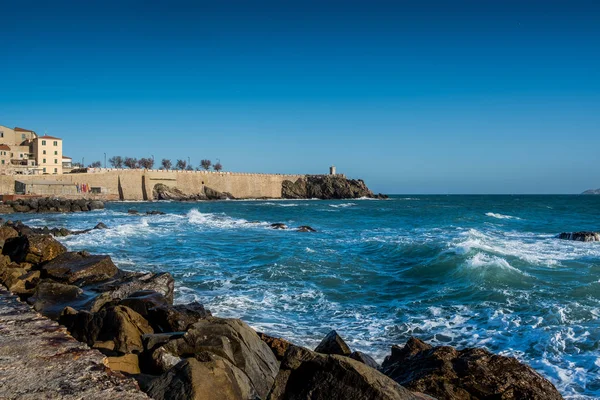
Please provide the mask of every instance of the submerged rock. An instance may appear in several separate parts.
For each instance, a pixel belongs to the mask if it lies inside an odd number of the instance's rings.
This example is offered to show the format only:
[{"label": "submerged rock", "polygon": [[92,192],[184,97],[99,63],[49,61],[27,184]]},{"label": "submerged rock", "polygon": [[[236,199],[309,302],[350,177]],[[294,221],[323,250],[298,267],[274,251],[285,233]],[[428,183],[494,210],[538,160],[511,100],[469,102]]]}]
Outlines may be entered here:
[{"label": "submerged rock", "polygon": [[600,242],[600,232],[586,232],[582,231],[580,232],[564,232],[556,236],[560,239],[586,242]]},{"label": "submerged rock", "polygon": [[273,223],[269,226],[271,226],[271,228],[278,230],[283,230],[287,229],[287,225],[283,223]]},{"label": "submerged rock", "polygon": [[323,338],[319,345],[315,348],[314,352],[325,354],[348,356],[352,353],[349,347],[344,341],[337,333],[335,330],[332,330]]},{"label": "submerged rock", "polygon": [[413,393],[376,370],[350,358],[337,355],[329,355],[319,354],[298,346],[291,346],[286,353],[268,398],[270,400],[304,399],[321,400],[405,400],[432,399],[428,396]]},{"label": "submerged rock", "polygon": [[304,226],[299,226],[297,229],[298,232],[316,232],[316,230],[309,226],[303,225]]},{"label": "submerged rock", "polygon": [[562,396],[551,383],[528,366],[511,357],[506,357],[493,354],[484,349],[476,348],[460,350],[447,346],[433,347],[416,338],[410,338],[403,348],[396,346],[392,347],[392,354],[386,358],[382,365],[381,371],[408,389],[425,393],[440,399],[458,400],[467,399],[491,399],[514,400],[526,399],[537,400],[561,400]]}]

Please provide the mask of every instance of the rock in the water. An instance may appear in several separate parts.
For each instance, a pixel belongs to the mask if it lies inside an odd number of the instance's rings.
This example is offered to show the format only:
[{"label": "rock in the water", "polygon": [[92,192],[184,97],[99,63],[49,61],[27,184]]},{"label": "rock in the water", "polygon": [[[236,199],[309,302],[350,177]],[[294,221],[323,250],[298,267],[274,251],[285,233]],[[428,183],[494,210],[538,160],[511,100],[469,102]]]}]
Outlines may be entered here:
[{"label": "rock in the water", "polygon": [[138,215],[139,213],[140,212],[134,209],[130,209],[126,212],[129,214],[134,215]]},{"label": "rock in the water", "polygon": [[97,230],[102,229],[109,229],[108,226],[101,222],[97,224],[93,229]]},{"label": "rock in the water", "polygon": [[247,376],[237,367],[225,359],[213,355],[208,359],[202,359],[189,358],[180,362],[171,369],[150,383],[148,389],[148,393],[154,400],[172,400],[176,399],[187,400],[254,400],[257,396]]},{"label": "rock in the water", "polygon": [[202,193],[194,194],[190,195],[185,193],[177,188],[172,188],[166,185],[158,183],[154,186],[153,191],[153,199],[158,200],[186,201],[190,201],[207,200],[206,196]]},{"label": "rock in the water", "polygon": [[150,211],[146,211],[146,214],[149,215],[165,215],[165,213],[161,211],[156,210],[152,210]]},{"label": "rock in the water", "polygon": [[210,317],[194,324],[188,331],[183,338],[172,340],[156,349],[151,357],[164,368],[179,362],[177,358],[181,359],[187,355],[205,352],[224,358],[246,374],[256,392],[261,398],[265,398],[271,387],[278,370],[277,360],[271,350],[248,325],[238,319],[225,319]]},{"label": "rock in the water", "polygon": [[370,356],[369,355],[359,351],[355,351],[350,354],[349,357],[375,369],[379,369],[379,364]]},{"label": "rock in the water", "polygon": [[54,280],[71,284],[82,281],[89,283],[107,280],[118,274],[118,270],[108,255],[93,255],[83,252],[67,252],[58,256],[43,266],[42,269],[44,277],[48,277]]},{"label": "rock in the water", "polygon": [[313,352],[307,349],[295,346],[291,346],[286,353],[268,398],[270,400],[294,400],[298,399],[325,400],[407,400],[430,399],[429,396],[413,393],[376,370],[349,358],[336,355],[326,355]]},{"label": "rock in the water", "polygon": [[105,282],[102,282],[90,288],[91,291],[104,294],[104,297],[111,299],[124,299],[128,297],[133,293],[143,290],[153,290],[163,295],[171,305],[173,301],[174,285],[174,280],[170,273],[145,273],[127,272],[117,275],[116,277]]},{"label": "rock in the water", "polygon": [[581,231],[583,232],[564,232],[556,236],[560,239],[586,242],[600,242],[600,232],[587,232]]},{"label": "rock in the water", "polygon": [[323,199],[343,199],[367,197],[368,198],[387,198],[383,195],[375,195],[365,184],[363,180],[350,180],[341,175],[308,175],[303,178],[300,178],[295,182],[287,180],[282,183],[282,198],[289,199],[308,199],[312,198]]},{"label": "rock in the water", "polygon": [[269,226],[271,226],[271,228],[278,230],[283,230],[287,229],[287,225],[283,223],[273,223]]},{"label": "rock in the water", "polygon": [[484,349],[476,348],[458,350],[448,346],[433,347],[416,338],[411,338],[403,348],[393,346],[391,355],[383,362],[381,371],[408,389],[422,392],[441,399],[457,400],[468,399],[491,399],[514,400],[524,399],[539,400],[559,400],[563,398],[553,385],[527,365],[521,363],[514,358],[495,355]]},{"label": "rock in the water", "polygon": [[226,192],[220,192],[206,186],[204,188],[204,193],[207,199],[210,200],[221,200],[234,199],[234,198],[230,193]]},{"label": "rock in the water", "polygon": [[25,236],[15,237],[6,240],[2,251],[4,255],[8,255],[12,261],[19,263],[26,262],[36,264],[51,260],[68,250],[65,247],[50,235],[45,235],[33,234]]},{"label": "rock in the water", "polygon": [[315,348],[314,352],[325,354],[335,354],[345,356],[349,356],[351,352],[350,348],[338,334],[335,330],[331,330],[322,340],[319,345]]},{"label": "rock in the water", "polygon": [[170,304],[163,295],[153,290],[141,290],[130,294],[127,298],[121,300],[120,304],[129,307],[144,317],[147,318],[149,310],[156,307]]},{"label": "rock in the water", "polygon": [[298,232],[316,232],[316,230],[309,226],[303,225],[304,226],[299,226],[297,229]]}]

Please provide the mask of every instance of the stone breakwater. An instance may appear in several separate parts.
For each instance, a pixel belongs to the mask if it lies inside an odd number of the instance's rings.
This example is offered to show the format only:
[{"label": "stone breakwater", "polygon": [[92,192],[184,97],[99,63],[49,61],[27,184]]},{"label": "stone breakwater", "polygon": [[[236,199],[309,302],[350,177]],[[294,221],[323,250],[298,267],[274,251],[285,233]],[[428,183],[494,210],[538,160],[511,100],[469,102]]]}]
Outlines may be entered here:
[{"label": "stone breakwater", "polygon": [[[155,399],[433,399],[562,399],[553,385],[529,367],[513,358],[495,355],[483,349],[458,350],[448,346],[432,347],[414,337],[403,346],[394,346],[382,365],[378,365],[368,354],[353,351],[336,331],[330,332],[314,350],[297,346],[283,339],[256,332],[241,320],[215,317],[199,303],[173,305],[174,280],[169,273],[136,273],[123,271],[116,267],[109,256],[69,251],[51,235],[41,234],[19,223],[6,223],[0,227],[0,240],[4,241],[0,263],[0,281],[37,311],[63,325],[74,338],[103,353],[110,368],[134,377],[142,390]],[[53,385],[62,387],[78,376],[53,376]],[[0,359],[0,372],[5,367]]]},{"label": "stone breakwater", "polygon": [[104,203],[99,200],[76,199],[54,198],[28,198],[4,202],[0,207],[0,212],[4,214],[12,213],[16,212],[21,213],[27,213],[76,212],[83,212],[104,209]]}]

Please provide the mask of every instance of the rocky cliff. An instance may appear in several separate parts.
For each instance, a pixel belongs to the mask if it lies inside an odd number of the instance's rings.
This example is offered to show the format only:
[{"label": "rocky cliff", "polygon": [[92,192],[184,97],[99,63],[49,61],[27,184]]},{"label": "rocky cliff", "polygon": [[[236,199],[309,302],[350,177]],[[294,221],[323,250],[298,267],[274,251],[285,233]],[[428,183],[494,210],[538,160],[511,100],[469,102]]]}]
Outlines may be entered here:
[{"label": "rocky cliff", "polygon": [[313,198],[320,199],[349,199],[365,197],[368,198],[387,198],[387,196],[381,194],[375,195],[366,185],[363,180],[358,180],[348,179],[340,175],[309,175],[298,179],[294,182],[287,180],[282,183],[282,198],[289,199],[309,199]]}]

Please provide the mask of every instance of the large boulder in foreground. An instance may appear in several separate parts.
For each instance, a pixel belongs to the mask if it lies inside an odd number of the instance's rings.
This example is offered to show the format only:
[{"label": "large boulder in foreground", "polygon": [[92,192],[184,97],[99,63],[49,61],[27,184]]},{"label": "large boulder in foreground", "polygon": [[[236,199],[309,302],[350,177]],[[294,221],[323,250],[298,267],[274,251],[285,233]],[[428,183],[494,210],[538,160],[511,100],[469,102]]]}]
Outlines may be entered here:
[{"label": "large boulder in foreground", "polygon": [[89,286],[90,291],[99,293],[104,297],[108,299],[125,299],[135,292],[146,290],[158,292],[165,297],[169,304],[173,304],[174,288],[174,280],[171,274],[167,273],[155,273],[121,272],[116,276],[107,281],[94,285]]},{"label": "large boulder in foreground", "polygon": [[190,358],[183,360],[161,376],[153,380],[148,388],[148,393],[154,400],[172,400],[176,399],[187,400],[253,400],[257,398],[254,390],[247,376],[238,368],[226,359],[211,354],[204,354],[196,358]]},{"label": "large boulder in foreground", "polygon": [[196,323],[187,331],[183,337],[172,340],[155,350],[151,356],[163,371],[178,363],[182,359],[191,355],[206,352],[223,358],[241,370],[247,376],[258,396],[265,398],[273,383],[278,371],[278,363],[272,351],[247,324],[237,319],[226,319],[211,317]]},{"label": "large boulder in foreground", "polygon": [[86,252],[67,252],[60,255],[44,265],[42,269],[44,276],[54,280],[71,284],[79,281],[89,283],[106,280],[115,276],[119,271],[108,255],[91,255]]},{"label": "large boulder in foreground", "polygon": [[586,242],[600,242],[600,232],[587,232],[581,231],[583,232],[564,232],[556,236],[560,239]]},{"label": "large boulder in foreground", "polygon": [[551,383],[528,366],[513,358],[493,354],[484,349],[476,348],[460,350],[447,346],[433,347],[416,338],[411,338],[403,348],[393,346],[392,353],[383,363],[381,371],[408,389],[425,393],[440,399],[457,400],[467,399],[471,400],[486,399],[517,400],[525,399],[534,400],[560,400],[562,396]]},{"label": "large boulder in foreground", "polygon": [[404,400],[431,399],[431,397],[409,391],[378,371],[360,362],[338,355],[323,355],[298,346],[290,346],[281,364],[280,370],[268,398],[270,400],[302,400],[306,399],[317,400]]},{"label": "large boulder in foreground", "polygon": [[6,240],[2,252],[4,255],[8,255],[14,262],[19,263],[28,262],[26,263],[36,264],[51,260],[68,250],[65,247],[50,235],[33,234],[31,235],[10,238]]}]

